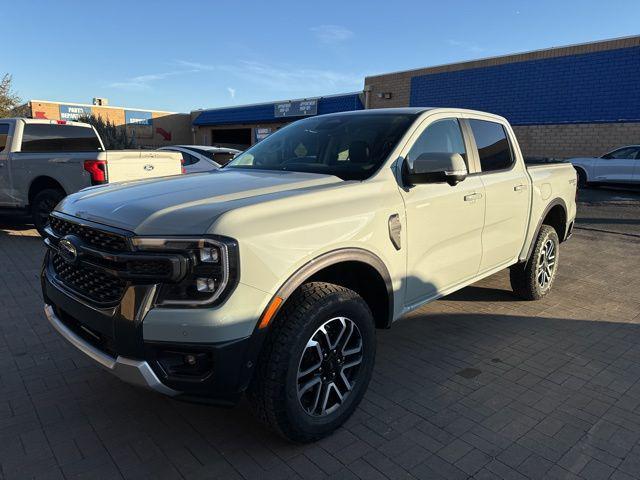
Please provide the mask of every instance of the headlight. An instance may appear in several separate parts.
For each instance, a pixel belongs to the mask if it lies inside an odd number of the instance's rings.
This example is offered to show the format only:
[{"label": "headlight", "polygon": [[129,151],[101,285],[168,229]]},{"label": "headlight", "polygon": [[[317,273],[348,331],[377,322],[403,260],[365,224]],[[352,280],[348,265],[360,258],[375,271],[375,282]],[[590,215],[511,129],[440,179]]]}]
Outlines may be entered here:
[{"label": "headlight", "polygon": [[226,237],[208,237],[200,238],[178,237],[134,237],[132,241],[134,248],[139,251],[171,253],[177,253],[187,257],[189,264],[188,272],[178,283],[163,283],[160,287],[156,304],[162,306],[194,307],[215,305],[221,302],[236,285],[238,274],[238,247],[235,241]]}]

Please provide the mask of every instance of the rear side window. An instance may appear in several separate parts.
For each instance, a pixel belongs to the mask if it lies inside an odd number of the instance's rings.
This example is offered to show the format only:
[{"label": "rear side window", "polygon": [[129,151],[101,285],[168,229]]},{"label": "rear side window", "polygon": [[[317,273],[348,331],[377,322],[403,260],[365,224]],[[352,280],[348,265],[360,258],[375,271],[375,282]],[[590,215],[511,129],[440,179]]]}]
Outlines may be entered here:
[{"label": "rear side window", "polygon": [[23,152],[92,152],[102,150],[98,137],[92,128],[69,125],[55,124],[26,124],[24,128],[21,150]]},{"label": "rear side window", "polygon": [[183,165],[190,165],[194,164],[198,162],[198,158],[188,153],[184,152],[178,152],[182,155],[183,161]]},{"label": "rear side window", "polygon": [[8,136],[9,129],[9,125],[0,123],[0,152],[2,152],[6,147]]},{"label": "rear side window", "polygon": [[488,172],[502,170],[510,168],[513,164],[514,160],[506,132],[504,128],[501,124],[493,122],[473,119],[467,121],[469,121],[478,150],[482,172]]},{"label": "rear side window", "polygon": [[189,147],[184,147],[187,149],[193,151],[202,155],[212,160],[214,159],[214,155],[212,151],[206,149],[202,149]]}]

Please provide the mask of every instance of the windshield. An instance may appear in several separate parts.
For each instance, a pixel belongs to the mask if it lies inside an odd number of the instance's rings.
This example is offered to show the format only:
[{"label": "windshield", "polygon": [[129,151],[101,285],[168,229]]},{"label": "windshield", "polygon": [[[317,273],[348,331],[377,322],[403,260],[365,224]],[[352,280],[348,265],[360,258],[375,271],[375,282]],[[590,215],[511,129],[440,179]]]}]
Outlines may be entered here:
[{"label": "windshield", "polygon": [[225,168],[233,168],[294,171],[334,175],[344,180],[365,180],[377,171],[415,118],[416,114],[378,113],[368,114],[321,116],[300,120],[274,133],[231,161]]}]

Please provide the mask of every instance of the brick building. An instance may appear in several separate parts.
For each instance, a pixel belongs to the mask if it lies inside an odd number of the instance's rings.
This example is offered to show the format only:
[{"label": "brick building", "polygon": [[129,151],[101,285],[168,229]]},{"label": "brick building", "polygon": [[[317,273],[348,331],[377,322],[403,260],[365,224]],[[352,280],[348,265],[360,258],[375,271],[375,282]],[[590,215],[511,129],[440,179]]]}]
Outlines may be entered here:
[{"label": "brick building", "polygon": [[[44,118],[54,120],[66,120],[73,121],[84,115],[92,115],[99,116],[120,126],[125,126],[136,139],[136,146],[147,148],[156,148],[168,145],[190,143],[192,138],[190,122],[191,118],[189,114],[152,110],[145,110],[103,105],[36,100],[31,100],[16,109],[21,115],[33,118]],[[103,101],[105,99],[95,99]]]},{"label": "brick building", "polygon": [[566,157],[586,155],[599,155],[618,146],[640,143],[640,36],[631,37],[549,49],[367,77],[365,81],[365,104],[367,108],[379,108],[403,106],[446,106],[483,110],[504,116],[513,124],[525,157]]},{"label": "brick building", "polygon": [[304,117],[344,111],[360,110],[364,108],[362,101],[362,94],[359,92],[313,98],[291,100],[195,111],[191,112],[193,127],[193,143],[205,145],[215,145],[243,149],[248,147],[287,124]]}]

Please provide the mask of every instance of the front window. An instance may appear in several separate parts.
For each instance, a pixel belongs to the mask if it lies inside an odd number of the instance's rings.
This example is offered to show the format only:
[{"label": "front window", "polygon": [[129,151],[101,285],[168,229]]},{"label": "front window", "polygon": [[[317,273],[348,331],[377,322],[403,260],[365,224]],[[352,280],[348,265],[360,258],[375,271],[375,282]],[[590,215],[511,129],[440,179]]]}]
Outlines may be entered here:
[{"label": "front window", "polygon": [[637,147],[624,147],[609,153],[603,156],[602,158],[607,159],[635,159],[640,149]]},{"label": "front window", "polygon": [[466,150],[461,130],[457,119],[443,119],[430,124],[420,135],[408,153],[407,158],[411,165],[421,154],[428,153],[459,153],[466,162]]},{"label": "front window", "polygon": [[321,116],[300,120],[274,133],[231,161],[225,168],[233,168],[306,172],[330,175],[334,175],[344,180],[365,180],[377,171],[415,119],[417,114],[381,113],[377,112],[331,116]]}]

